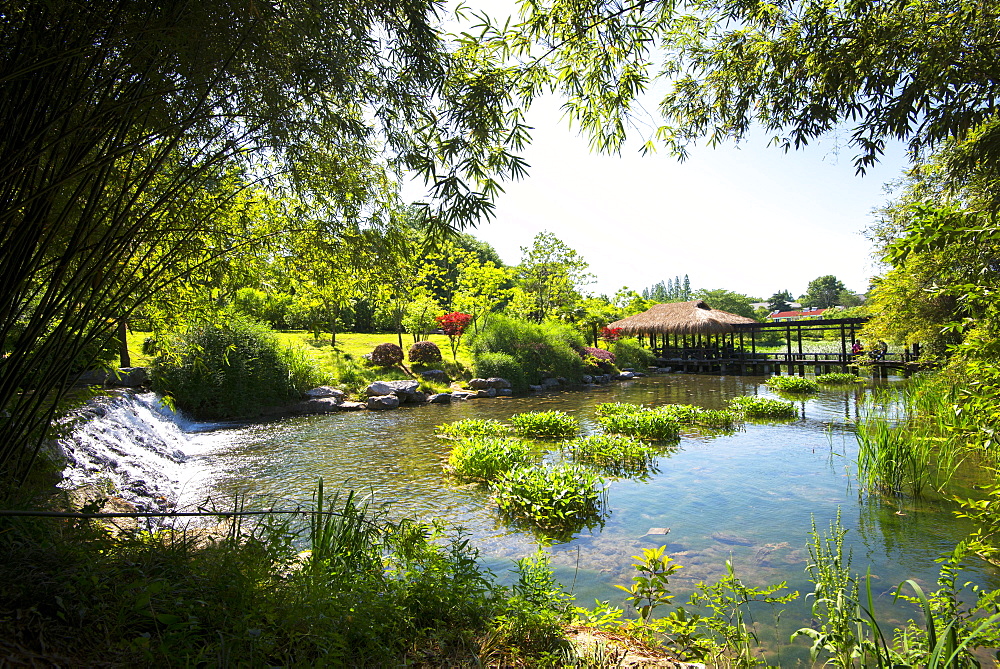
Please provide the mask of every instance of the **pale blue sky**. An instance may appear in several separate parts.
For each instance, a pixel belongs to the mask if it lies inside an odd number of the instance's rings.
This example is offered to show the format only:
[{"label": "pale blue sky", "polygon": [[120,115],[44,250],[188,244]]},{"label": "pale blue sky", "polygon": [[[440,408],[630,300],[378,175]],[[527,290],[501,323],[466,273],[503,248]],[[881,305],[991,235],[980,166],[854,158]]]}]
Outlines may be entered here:
[{"label": "pale blue sky", "polygon": [[597,280],[589,289],[611,294],[623,285],[638,290],[676,275],[689,274],[693,288],[721,288],[763,297],[787,288],[796,296],[804,292],[810,279],[833,273],[852,290],[864,291],[878,270],[862,232],[874,219],[870,211],[888,201],[883,185],[898,178],[906,164],[904,149],[897,147],[865,177],[855,177],[850,146],[837,151],[835,137],[795,153],[767,147],[764,139],[718,148],[696,148],[684,164],[665,154],[639,156],[638,140],[624,150],[621,157],[593,154],[586,141],[568,128],[555,101],[533,107],[528,121],[535,127],[534,140],[524,155],[531,167],[528,179],[506,185],[506,192],[498,199],[495,219],[471,232],[494,246],[508,265],[520,261],[520,246],[529,246],[536,233],[547,229],[588,260]]}]

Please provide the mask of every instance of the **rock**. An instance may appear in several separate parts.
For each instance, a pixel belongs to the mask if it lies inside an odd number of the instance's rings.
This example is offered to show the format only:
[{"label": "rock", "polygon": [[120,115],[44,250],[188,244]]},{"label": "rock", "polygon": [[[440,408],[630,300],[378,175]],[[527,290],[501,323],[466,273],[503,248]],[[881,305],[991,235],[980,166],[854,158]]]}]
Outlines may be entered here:
[{"label": "rock", "polygon": [[543,388],[550,388],[555,387],[559,385],[559,381],[557,379],[549,377],[551,378],[546,378],[542,380],[541,384]]},{"label": "rock", "polygon": [[509,380],[499,377],[491,377],[486,379],[488,388],[503,389],[507,389],[512,388],[512,384]]},{"label": "rock", "polygon": [[341,401],[345,396],[344,391],[328,386],[318,386],[318,387],[307,390],[304,394],[307,399],[337,398]]},{"label": "rock", "polygon": [[341,410],[357,410],[366,409],[368,405],[364,402],[350,401],[345,401],[336,406]]},{"label": "rock", "polygon": [[376,397],[388,395],[394,395],[398,397],[406,395],[411,395],[416,392],[420,382],[413,380],[400,380],[398,381],[376,381],[369,385],[366,392],[369,397]]},{"label": "rock", "polygon": [[461,390],[456,390],[451,393],[452,399],[455,400],[465,400],[479,396],[477,393]]},{"label": "rock", "polygon": [[633,371],[632,373],[635,378],[648,376],[645,372],[638,371]]},{"label": "rock", "polygon": [[500,396],[513,396],[513,390],[510,388],[503,388],[497,390],[497,395]]},{"label": "rock", "polygon": [[634,378],[634,373],[630,371],[623,371],[615,375],[611,378],[614,380],[628,380]]},{"label": "rock", "polygon": [[529,390],[530,390],[534,392],[542,391],[543,390],[543,386],[539,385],[529,385]]},{"label": "rock", "polygon": [[426,403],[428,395],[421,391],[417,391],[405,397],[405,402],[412,404],[421,404]]},{"label": "rock", "polygon": [[724,544],[731,545],[750,546],[755,545],[753,541],[747,538],[735,534],[719,532],[716,532],[710,535],[712,539]]},{"label": "rock", "polygon": [[472,378],[468,383],[468,387],[474,390],[480,390],[485,389],[489,387],[489,383],[487,379],[479,378]]},{"label": "rock", "polygon": [[589,375],[582,375],[581,380],[582,383],[588,385],[593,384],[594,380],[593,376]]},{"label": "rock", "polygon": [[452,393],[438,393],[430,395],[427,399],[427,403],[438,404],[447,404],[451,403],[452,399]]},{"label": "rock", "polygon": [[492,398],[497,396],[497,388],[490,388],[482,389],[478,390],[476,396],[480,398]]},{"label": "rock", "polygon": [[341,410],[341,403],[342,401],[340,397],[323,397],[314,399],[306,400],[295,405],[290,410],[291,413],[309,415],[331,413]]},{"label": "rock", "polygon": [[443,370],[435,369],[420,372],[419,375],[424,379],[430,381],[444,383],[448,383],[448,376]]},{"label": "rock", "polygon": [[367,408],[370,410],[384,410],[397,408],[400,404],[399,398],[395,395],[387,394],[388,395],[374,396],[369,397],[367,401]]},{"label": "rock", "polygon": [[113,371],[101,370],[89,370],[82,373],[76,383],[80,385],[94,385],[128,387],[132,388],[148,386],[150,382],[147,367],[128,367]]}]

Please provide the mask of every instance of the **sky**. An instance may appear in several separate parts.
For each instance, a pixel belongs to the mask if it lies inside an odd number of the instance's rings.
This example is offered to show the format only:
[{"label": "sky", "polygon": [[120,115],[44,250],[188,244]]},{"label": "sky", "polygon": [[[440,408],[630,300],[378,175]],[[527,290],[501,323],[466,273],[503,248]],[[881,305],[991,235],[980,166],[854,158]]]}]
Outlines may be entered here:
[{"label": "sky", "polygon": [[584,291],[611,296],[624,285],[638,292],[670,277],[689,275],[693,289],[725,289],[764,299],[786,288],[796,297],[806,292],[808,282],[822,275],[835,274],[851,291],[864,292],[879,270],[863,232],[875,219],[871,211],[889,201],[883,186],[899,177],[907,163],[903,146],[891,146],[883,160],[864,177],[855,176],[854,151],[833,136],[796,153],[767,146],[763,137],[752,138],[739,146],[695,147],[683,164],[665,152],[641,156],[639,136],[625,147],[620,157],[592,153],[586,139],[569,128],[554,98],[535,103],[528,115],[528,124],[534,127],[532,144],[522,154],[530,166],[528,178],[506,184],[496,203],[496,217],[468,231],[494,246],[506,264],[516,265],[536,234],[548,230],[587,260],[597,280]]}]

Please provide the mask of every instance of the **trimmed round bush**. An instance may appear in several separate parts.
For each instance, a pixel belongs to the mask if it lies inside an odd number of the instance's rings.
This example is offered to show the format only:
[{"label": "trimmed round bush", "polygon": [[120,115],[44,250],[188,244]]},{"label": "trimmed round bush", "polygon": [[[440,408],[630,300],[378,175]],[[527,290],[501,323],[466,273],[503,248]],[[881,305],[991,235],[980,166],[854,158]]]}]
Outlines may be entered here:
[{"label": "trimmed round bush", "polygon": [[184,334],[170,341],[161,354],[153,363],[152,378],[155,390],[171,398],[177,407],[198,419],[227,419],[251,416],[264,407],[282,405],[299,399],[304,391],[323,382],[321,374],[301,352],[283,347],[266,326],[254,322],[237,321],[221,325],[210,324],[191,328]]},{"label": "trimmed round bush", "polygon": [[411,363],[417,363],[424,364],[442,362],[442,355],[439,348],[434,342],[428,341],[418,341],[411,346],[408,352],[408,358]]},{"label": "trimmed round bush", "polygon": [[475,357],[473,366],[476,377],[487,378],[497,377],[506,379],[511,382],[512,388],[515,392],[523,392],[528,390],[529,383],[524,370],[518,361],[510,354],[498,352],[484,352]]},{"label": "trimmed round bush", "polygon": [[403,360],[404,356],[403,351],[398,345],[391,343],[384,343],[376,346],[370,355],[370,361],[375,365],[382,367],[391,367],[399,365]]}]

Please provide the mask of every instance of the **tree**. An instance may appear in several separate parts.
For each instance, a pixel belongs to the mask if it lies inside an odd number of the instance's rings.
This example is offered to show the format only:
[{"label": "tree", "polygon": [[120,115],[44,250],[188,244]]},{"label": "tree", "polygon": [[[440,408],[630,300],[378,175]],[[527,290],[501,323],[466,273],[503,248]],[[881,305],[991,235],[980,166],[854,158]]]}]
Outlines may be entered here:
[{"label": "tree", "polygon": [[527,71],[523,94],[530,97],[554,87],[563,92],[568,119],[591,136],[594,147],[617,152],[622,146],[636,100],[655,85],[667,89],[659,104],[664,123],[655,131],[655,139],[683,158],[691,143],[707,137],[710,144],[745,139],[754,127],[761,127],[782,149],[798,148],[836,130],[856,152],[854,161],[861,172],[878,159],[889,139],[907,140],[914,156],[951,144],[963,147],[945,166],[949,179],[961,183],[970,168],[1000,175],[1000,122],[995,101],[1000,98],[1000,63],[993,57],[1000,20],[998,7],[969,0],[898,3],[887,0],[846,3],[805,0],[763,5],[753,0],[613,3],[552,1],[527,5],[522,24],[490,33]]},{"label": "tree", "polygon": [[745,295],[723,289],[706,290],[702,289],[695,292],[694,297],[705,301],[712,308],[750,318],[757,318],[752,304],[756,299]]},{"label": "tree", "polygon": [[534,237],[532,247],[521,247],[522,261],[516,269],[519,287],[532,299],[533,307],[530,317],[539,323],[547,318],[567,314],[581,298],[580,288],[591,282],[593,276],[586,272],[589,266],[578,253],[549,232],[541,232]]},{"label": "tree", "polygon": [[0,350],[7,357],[0,369],[0,479],[22,480],[35,457],[81,353],[112,338],[117,325],[150,299],[237,250],[268,238],[216,222],[241,190],[259,185],[302,193],[314,220],[327,221],[328,235],[337,235],[340,222],[354,218],[375,226],[387,223],[386,209],[397,197],[386,175],[414,169],[430,187],[432,198],[423,209],[425,219],[439,227],[460,227],[490,213],[500,178],[522,176],[524,163],[513,154],[528,136],[518,114],[509,114],[512,72],[485,62],[482,50],[469,41],[450,52],[435,30],[439,8],[436,3],[355,5],[326,2],[244,3],[214,0],[191,3],[152,3],[127,0],[52,3],[30,0],[4,9],[0,23],[0,117],[5,131],[0,142],[0,277]]},{"label": "tree", "polygon": [[805,306],[817,308],[829,308],[839,304],[843,295],[848,291],[842,282],[832,275],[824,275],[811,281],[808,285],[806,294],[800,297],[800,302]]},{"label": "tree", "polygon": [[480,262],[479,257],[469,254],[459,264],[459,276],[452,304],[455,310],[470,314],[473,318],[472,324],[476,335],[480,331],[488,314],[492,313],[509,299],[512,285],[511,271],[493,261]]},{"label": "tree", "polygon": [[780,311],[787,311],[792,308],[790,302],[794,298],[788,289],[774,293],[768,300],[768,307],[769,312]]}]

